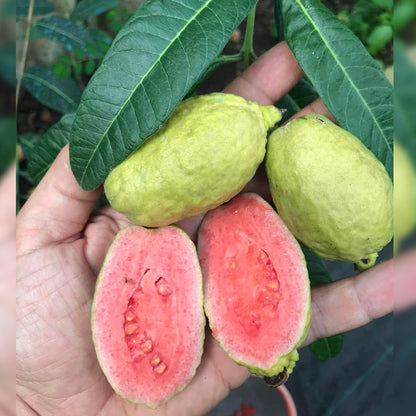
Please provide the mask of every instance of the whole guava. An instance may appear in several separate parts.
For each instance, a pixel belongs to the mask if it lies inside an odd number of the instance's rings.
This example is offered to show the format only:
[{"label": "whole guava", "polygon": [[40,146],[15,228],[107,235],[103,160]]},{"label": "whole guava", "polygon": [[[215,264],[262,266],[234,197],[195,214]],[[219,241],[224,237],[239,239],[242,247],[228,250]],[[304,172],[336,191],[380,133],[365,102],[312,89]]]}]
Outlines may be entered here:
[{"label": "whole guava", "polygon": [[125,214],[133,223],[151,227],[164,226],[188,217],[195,216],[214,208],[227,201],[237,194],[254,175],[265,154],[267,131],[281,119],[281,112],[273,106],[262,106],[231,94],[214,93],[206,95],[188,99],[178,105],[166,123],[138,149],[119,165],[111,171],[104,184],[106,196],[114,209]]},{"label": "whole guava", "polygon": [[371,151],[367,149],[359,139],[321,115],[310,114],[294,120],[272,133],[268,141],[266,160],[266,167],[271,193],[278,212],[294,235],[322,258],[356,263],[361,270],[370,267],[375,263],[378,251],[392,239],[392,182],[383,165]]}]

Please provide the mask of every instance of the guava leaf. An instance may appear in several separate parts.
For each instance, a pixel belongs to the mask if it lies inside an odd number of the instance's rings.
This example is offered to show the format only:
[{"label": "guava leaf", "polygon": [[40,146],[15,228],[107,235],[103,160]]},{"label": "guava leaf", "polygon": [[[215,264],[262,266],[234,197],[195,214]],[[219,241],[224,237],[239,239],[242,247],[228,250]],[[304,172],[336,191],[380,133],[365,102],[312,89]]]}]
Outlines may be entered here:
[{"label": "guava leaf", "polygon": [[341,351],[343,347],[344,339],[344,333],[320,339],[315,341],[309,345],[309,348],[318,360],[322,362],[326,361],[330,358],[336,357]]},{"label": "guava leaf", "polygon": [[71,15],[71,20],[75,21],[86,20],[96,16],[105,12],[115,7],[119,2],[119,0],[99,0],[101,1],[93,0],[83,0],[78,2],[74,10]]},{"label": "guava leaf", "polygon": [[360,41],[336,16],[317,0],[282,0],[282,7],[284,16],[286,41],[296,57],[301,67],[330,111],[343,128],[360,138],[363,142],[385,166],[390,176],[392,176],[393,155],[392,151],[393,141],[393,110],[392,87],[379,67]]},{"label": "guava leaf", "polygon": [[18,143],[20,144],[22,152],[24,156],[27,160],[29,159],[32,151],[35,146],[39,140],[41,136],[40,134],[34,133],[23,133],[18,136]]},{"label": "guava leaf", "polygon": [[44,133],[31,151],[27,171],[29,175],[33,180],[34,184],[38,184],[44,175],[48,170],[60,151],[70,140],[71,130],[72,124],[75,116],[73,112],[64,116]]},{"label": "guava leaf", "polygon": [[22,85],[39,101],[43,104],[61,113],[69,113],[75,111],[81,98],[81,91],[78,85],[74,80],[61,78],[49,67],[40,67],[31,67],[23,74],[22,81]]},{"label": "guava leaf", "polygon": [[313,87],[305,78],[301,79],[289,93],[292,98],[300,108],[303,108],[310,104],[319,97],[316,91]]},{"label": "guava leaf", "polygon": [[254,6],[257,0],[224,1],[220,0],[147,0],[136,12],[118,34],[100,66],[94,74],[84,93],[74,121],[70,151],[70,159],[73,173],[84,190],[91,190],[99,186],[114,167],[120,163],[148,137],[158,129],[226,44],[233,31]]},{"label": "guava leaf", "polygon": [[[311,286],[318,286],[332,282],[332,279],[322,259],[305,246],[302,245],[302,250],[306,259],[310,282]],[[332,358],[339,354],[343,346],[344,334],[340,334],[320,339],[319,339],[310,344],[309,348],[311,351],[319,361],[325,361],[330,358]]]},{"label": "guava leaf", "polygon": [[308,248],[303,245],[301,247],[304,254],[307,265],[311,287],[318,286],[332,282],[332,279],[322,259],[314,253]]},{"label": "guava leaf", "polygon": [[[49,16],[37,21],[34,27],[37,32],[49,39],[53,40],[62,44],[67,50],[71,51],[77,47],[81,49],[90,56],[95,57],[102,57],[103,53],[99,47],[99,41],[104,39],[109,43],[111,42],[110,38],[103,32],[97,30],[93,30],[76,24],[72,21],[63,17],[57,16]],[[97,53],[91,53],[89,49],[94,47]]]}]

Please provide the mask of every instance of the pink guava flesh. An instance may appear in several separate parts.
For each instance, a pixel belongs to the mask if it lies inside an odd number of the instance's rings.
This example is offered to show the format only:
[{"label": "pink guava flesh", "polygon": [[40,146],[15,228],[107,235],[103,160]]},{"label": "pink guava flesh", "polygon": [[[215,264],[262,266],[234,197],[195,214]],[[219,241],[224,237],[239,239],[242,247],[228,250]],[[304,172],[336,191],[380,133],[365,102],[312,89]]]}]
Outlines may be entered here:
[{"label": "pink guava flesh", "polygon": [[92,310],[92,324],[93,338],[100,364],[105,375],[116,392],[123,397],[131,401],[156,407],[180,390],[191,380],[201,359],[204,334],[204,317],[202,305],[202,277],[194,245],[184,232],[175,227],[167,227],[152,231],[141,227],[129,227],[120,232],[109,250],[97,282]]},{"label": "pink guava flesh", "polygon": [[303,254],[297,242],[273,208],[256,194],[247,193],[239,195],[228,203],[207,214],[199,230],[198,251],[204,278],[205,309],[213,335],[233,359],[248,366],[263,369],[271,369],[277,358],[292,351],[301,338],[308,323],[309,298],[310,294],[308,275]]}]

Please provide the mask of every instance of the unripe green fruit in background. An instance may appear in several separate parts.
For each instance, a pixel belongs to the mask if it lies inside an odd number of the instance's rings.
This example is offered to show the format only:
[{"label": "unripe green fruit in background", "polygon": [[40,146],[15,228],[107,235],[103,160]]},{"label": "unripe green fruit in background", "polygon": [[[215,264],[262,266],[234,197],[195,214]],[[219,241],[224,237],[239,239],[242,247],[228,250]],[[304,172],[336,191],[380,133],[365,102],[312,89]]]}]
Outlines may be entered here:
[{"label": "unripe green fruit in background", "polygon": [[332,123],[329,119],[317,114],[310,114],[294,120],[271,134],[268,143],[266,159],[266,168],[273,199],[279,214],[293,234],[322,258],[356,263],[361,270],[370,267],[375,263],[378,251],[392,239],[392,183],[382,163],[353,135]]},{"label": "unripe green fruit in background", "polygon": [[167,225],[188,217],[195,216],[214,208],[227,201],[237,194],[253,176],[264,157],[265,153],[267,131],[281,119],[281,113],[273,106],[262,106],[231,94],[214,93],[186,100],[178,105],[166,123],[137,150],[111,172],[105,182],[105,194],[114,209],[125,214],[134,223],[145,226],[156,227]]}]

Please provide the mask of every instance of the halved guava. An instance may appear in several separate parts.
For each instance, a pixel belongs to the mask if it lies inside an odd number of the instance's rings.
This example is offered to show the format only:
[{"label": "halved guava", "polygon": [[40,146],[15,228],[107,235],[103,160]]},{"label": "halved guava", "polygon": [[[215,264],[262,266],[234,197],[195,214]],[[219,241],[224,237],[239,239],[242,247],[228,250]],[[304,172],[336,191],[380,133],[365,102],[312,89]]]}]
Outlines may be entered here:
[{"label": "halved guava", "polygon": [[97,281],[92,308],[92,333],[98,359],[104,373],[116,393],[132,402],[145,404],[151,407],[157,407],[188,384],[194,375],[202,355],[205,320],[203,310],[202,277],[194,244],[183,231],[175,227],[150,230],[140,227],[129,227],[119,232],[108,252]]},{"label": "halved guava", "polygon": [[205,309],[213,335],[230,357],[238,363],[247,367],[251,373],[266,377],[269,383],[276,384],[286,380],[298,359],[297,347],[302,343],[308,333],[310,321],[310,286],[304,256],[297,242],[277,214],[269,204],[256,194],[246,193],[236,197],[226,204],[208,213],[205,217],[199,231],[198,252],[204,278],[204,295]]}]

